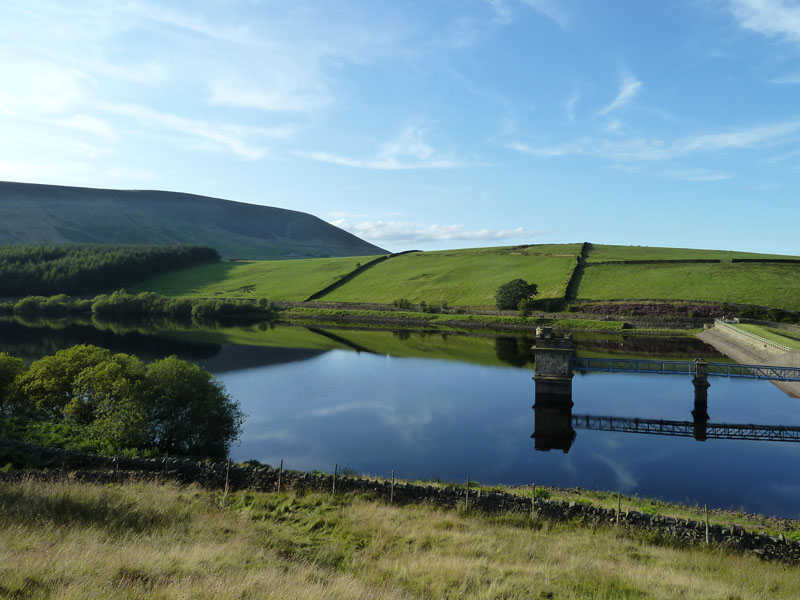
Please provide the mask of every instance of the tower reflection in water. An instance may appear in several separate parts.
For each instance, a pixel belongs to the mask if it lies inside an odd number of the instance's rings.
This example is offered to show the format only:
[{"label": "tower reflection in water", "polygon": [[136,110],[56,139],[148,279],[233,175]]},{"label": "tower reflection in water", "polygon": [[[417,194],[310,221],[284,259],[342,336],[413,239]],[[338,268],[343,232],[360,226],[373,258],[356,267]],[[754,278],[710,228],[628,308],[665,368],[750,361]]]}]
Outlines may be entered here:
[{"label": "tower reflection in water", "polygon": [[536,356],[534,416],[535,420],[534,431],[531,437],[535,440],[534,447],[540,451],[561,450],[565,453],[569,452],[576,438],[576,429],[596,430],[680,437],[692,437],[696,440],[722,439],[763,441],[800,442],[800,427],[787,425],[767,425],[710,423],[708,411],[708,365],[702,360],[696,361],[696,373],[691,382],[694,389],[693,406],[691,411],[692,421],[683,421],[588,415],[573,415],[571,358],[575,349],[570,336],[555,336],[550,329],[542,328],[537,332],[535,352]]}]

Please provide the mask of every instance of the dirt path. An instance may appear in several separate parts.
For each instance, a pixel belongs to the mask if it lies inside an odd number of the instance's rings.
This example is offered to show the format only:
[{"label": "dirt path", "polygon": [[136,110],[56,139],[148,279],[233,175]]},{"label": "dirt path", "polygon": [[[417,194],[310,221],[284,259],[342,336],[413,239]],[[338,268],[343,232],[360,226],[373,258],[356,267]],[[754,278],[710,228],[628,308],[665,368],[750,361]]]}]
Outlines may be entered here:
[{"label": "dirt path", "polygon": [[[755,341],[715,327],[696,335],[699,339],[711,345],[724,354],[740,363],[747,364],[758,364],[790,366],[800,359],[798,351],[785,352],[770,346],[759,344]],[[778,382],[773,381],[772,383],[791,397],[800,398],[800,383]]]}]

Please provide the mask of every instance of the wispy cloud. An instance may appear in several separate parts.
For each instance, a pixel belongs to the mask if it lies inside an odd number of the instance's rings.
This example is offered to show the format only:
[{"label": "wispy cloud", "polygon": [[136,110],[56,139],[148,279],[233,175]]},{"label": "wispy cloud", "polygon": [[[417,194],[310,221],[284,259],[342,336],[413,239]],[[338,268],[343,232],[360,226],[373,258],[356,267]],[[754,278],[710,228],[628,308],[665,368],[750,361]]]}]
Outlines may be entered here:
[{"label": "wispy cloud", "polygon": [[642,87],[643,83],[633,76],[629,74],[624,74],[617,96],[606,106],[597,112],[598,116],[602,116],[607,115],[629,103],[640,91]]},{"label": "wispy cloud", "polygon": [[458,240],[463,241],[497,241],[515,238],[529,238],[545,235],[547,231],[528,229],[521,227],[502,230],[485,229],[473,230],[466,229],[462,224],[443,225],[396,221],[364,221],[357,223],[351,223],[344,219],[339,219],[331,223],[337,226],[351,232],[360,237],[374,241],[389,242],[426,242]]},{"label": "wispy cloud", "polygon": [[265,138],[282,138],[290,134],[291,128],[281,127],[272,129],[231,124],[223,124],[191,119],[172,114],[159,112],[136,105],[103,105],[103,109],[109,112],[130,117],[149,127],[163,128],[199,140],[210,143],[216,147],[223,147],[238,156],[253,160],[263,157],[267,152],[267,148],[254,141]]},{"label": "wispy cloud", "polygon": [[195,14],[178,11],[156,5],[140,2],[133,1],[117,5],[117,10],[148,20],[209,38],[235,44],[252,43],[253,41],[249,28],[245,25],[227,26],[212,22]]},{"label": "wispy cloud", "polygon": [[782,37],[794,42],[800,41],[800,5],[788,3],[784,0],[730,0],[730,6],[734,16],[741,27],[771,37]]},{"label": "wispy cloud", "polygon": [[795,138],[800,129],[800,120],[795,120],[720,133],[699,134],[668,141],[661,139],[633,138],[619,139],[591,138],[581,138],[565,143],[548,146],[535,146],[518,142],[508,144],[508,148],[534,156],[544,158],[571,155],[591,156],[611,159],[622,162],[639,161],[660,161],[680,158],[696,153],[734,150],[765,147],[785,143]]},{"label": "wispy cloud", "polygon": [[563,28],[567,26],[569,20],[567,13],[563,10],[563,6],[553,0],[521,0],[522,3],[534,9],[554,21]]},{"label": "wispy cloud", "polygon": [[574,90],[567,98],[564,103],[565,110],[569,121],[575,121],[575,110],[577,106],[581,99],[582,95],[580,91]]},{"label": "wispy cloud", "polygon": [[376,156],[365,158],[355,158],[324,152],[300,152],[299,155],[319,161],[345,166],[368,169],[381,170],[435,169],[455,168],[464,166],[461,162],[435,152],[425,139],[426,129],[419,125],[408,125],[398,136],[383,144]]},{"label": "wispy cloud", "polygon": [[513,14],[508,4],[505,0],[485,0],[486,3],[492,8],[494,15],[492,20],[494,24],[503,25],[507,25],[513,21]]}]

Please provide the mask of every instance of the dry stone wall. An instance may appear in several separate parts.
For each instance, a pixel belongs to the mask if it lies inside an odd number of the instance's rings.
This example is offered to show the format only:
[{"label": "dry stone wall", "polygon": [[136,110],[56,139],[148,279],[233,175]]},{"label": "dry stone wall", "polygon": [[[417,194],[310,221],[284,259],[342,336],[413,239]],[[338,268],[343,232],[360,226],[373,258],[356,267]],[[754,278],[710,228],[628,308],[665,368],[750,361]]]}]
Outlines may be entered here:
[{"label": "dry stone wall", "polygon": [[[703,545],[706,539],[705,523],[632,511],[622,511],[617,519],[617,511],[580,503],[530,498],[503,492],[479,493],[471,490],[468,497],[464,488],[426,486],[409,484],[396,484],[393,490],[390,482],[357,477],[339,476],[319,475],[295,471],[281,471],[270,466],[251,466],[173,458],[145,458],[113,457],[37,446],[9,440],[0,440],[0,448],[6,456],[12,453],[34,457],[43,468],[31,471],[15,470],[0,473],[0,483],[9,483],[25,479],[52,480],[68,477],[73,480],[96,483],[122,483],[128,481],[177,481],[185,484],[196,483],[208,489],[223,489],[227,484],[230,489],[275,492],[280,486],[282,490],[332,492],[341,493],[361,493],[399,505],[426,503],[445,508],[465,507],[489,513],[500,512],[515,512],[558,521],[569,521],[600,526],[615,526],[693,545]],[[800,564],[800,542],[748,531],[735,525],[732,529],[712,524],[707,532],[711,545],[756,555],[769,560]]]}]

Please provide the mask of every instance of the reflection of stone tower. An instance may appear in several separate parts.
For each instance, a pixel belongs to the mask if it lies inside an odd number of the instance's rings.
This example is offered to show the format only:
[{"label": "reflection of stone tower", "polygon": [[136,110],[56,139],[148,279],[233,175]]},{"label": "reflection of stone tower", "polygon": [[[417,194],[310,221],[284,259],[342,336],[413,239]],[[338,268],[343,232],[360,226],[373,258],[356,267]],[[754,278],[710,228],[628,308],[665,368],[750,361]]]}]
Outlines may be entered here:
[{"label": "reflection of stone tower", "polygon": [[535,415],[535,430],[532,436],[535,440],[535,450],[547,451],[560,448],[565,453],[569,451],[576,434],[572,426],[572,369],[571,364],[574,351],[574,345],[571,334],[564,336],[555,336],[550,328],[537,328],[535,352],[536,362],[534,379],[535,383],[535,403],[533,407]]},{"label": "reflection of stone tower", "polygon": [[710,385],[708,382],[708,365],[706,361],[702,359],[697,359],[695,363],[696,367],[696,374],[692,381],[694,388],[694,405],[692,413],[694,424],[694,436],[697,441],[705,441],[707,438],[706,432],[708,419],[709,421],[707,398],[708,400],[708,389]]}]

